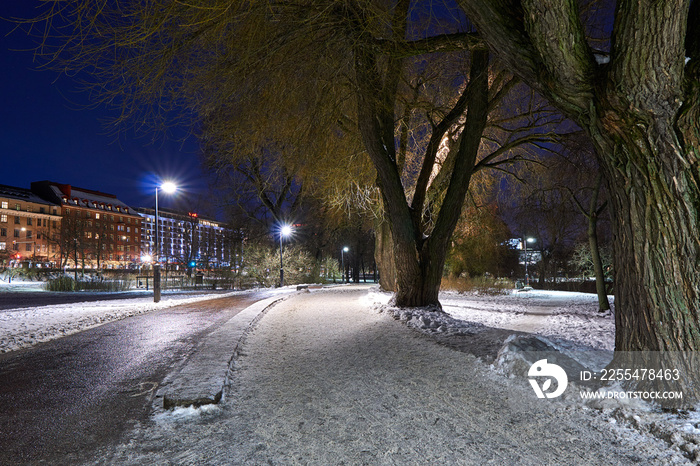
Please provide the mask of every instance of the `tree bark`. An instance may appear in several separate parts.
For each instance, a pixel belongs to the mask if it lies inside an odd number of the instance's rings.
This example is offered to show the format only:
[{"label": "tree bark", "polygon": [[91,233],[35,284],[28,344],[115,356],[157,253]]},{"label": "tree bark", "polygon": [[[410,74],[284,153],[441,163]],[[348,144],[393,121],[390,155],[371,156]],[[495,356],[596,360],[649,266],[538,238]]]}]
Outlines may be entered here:
[{"label": "tree bark", "polygon": [[[541,0],[458,0],[493,50],[503,57],[513,71],[546,97],[587,132],[595,145],[611,198],[615,268],[616,351],[669,352],[684,356],[700,349],[700,237],[700,186],[698,108],[698,64],[700,49],[697,39],[686,41],[686,27],[697,28],[688,18],[699,18],[698,2],[689,1],[659,2],[651,0],[617,1],[609,64],[597,64],[585,39],[575,1]],[[678,369],[685,369],[683,382],[684,402],[700,399],[700,371],[689,358],[681,356]],[[690,36],[697,38],[697,29]]]},{"label": "tree bark", "polygon": [[393,242],[389,223],[385,221],[377,221],[377,225],[375,231],[375,262],[379,272],[379,283],[382,290],[395,292],[395,266],[393,252]]}]

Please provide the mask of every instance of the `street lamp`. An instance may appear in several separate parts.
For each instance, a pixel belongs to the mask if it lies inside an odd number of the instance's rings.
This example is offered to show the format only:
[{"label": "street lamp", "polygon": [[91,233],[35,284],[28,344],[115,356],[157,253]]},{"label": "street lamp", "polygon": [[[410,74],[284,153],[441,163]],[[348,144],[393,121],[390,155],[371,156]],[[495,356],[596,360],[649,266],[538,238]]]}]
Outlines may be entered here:
[{"label": "street lamp", "polygon": [[524,245],[525,259],[525,286],[529,286],[528,264],[529,260],[527,250],[527,243],[529,242],[531,243],[536,241],[536,239],[531,237],[527,238],[523,238],[522,240]]},{"label": "street lamp", "polygon": [[155,190],[155,251],[153,255],[154,263],[153,262],[154,280],[154,302],[159,302],[161,297],[160,274],[160,245],[159,222],[158,197],[159,188],[163,190],[166,193],[170,194],[174,193],[177,189],[176,185],[171,182],[167,181],[156,187]]},{"label": "street lamp", "polygon": [[292,232],[291,226],[287,225],[283,225],[280,229],[279,237],[280,245],[280,287],[284,287],[284,281],[283,260],[283,245],[282,241],[283,237],[289,236]]},{"label": "street lamp", "polygon": [[344,253],[348,252],[349,248],[346,246],[341,249],[341,266],[342,270],[341,271],[342,283],[346,283],[346,276],[344,264]]},{"label": "street lamp", "polygon": [[[13,241],[14,246],[15,245],[20,244],[32,244],[32,261],[36,263],[36,241]],[[24,227],[23,226],[20,230],[24,232],[28,230]]]}]

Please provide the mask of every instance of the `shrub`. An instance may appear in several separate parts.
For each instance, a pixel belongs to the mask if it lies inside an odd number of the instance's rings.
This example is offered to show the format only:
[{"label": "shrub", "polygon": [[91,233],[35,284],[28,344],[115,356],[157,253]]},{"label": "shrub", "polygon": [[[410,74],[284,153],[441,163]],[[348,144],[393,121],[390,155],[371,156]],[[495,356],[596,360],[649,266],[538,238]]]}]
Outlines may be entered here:
[{"label": "shrub", "polygon": [[[244,283],[249,281],[258,286],[269,287],[279,285],[279,272],[280,262],[279,249],[259,244],[250,244],[245,252],[243,264],[242,279]],[[284,250],[284,279],[285,285],[308,283],[315,280],[313,276],[316,264],[312,256],[306,251],[296,246],[286,246]]]},{"label": "shrub", "polygon": [[70,277],[66,276],[62,276],[57,278],[53,278],[47,281],[44,285],[44,289],[48,291],[76,291],[76,283],[74,279]]},{"label": "shrub", "polygon": [[76,291],[90,291],[111,292],[128,291],[132,286],[132,280],[127,279],[115,280],[93,281],[76,281],[72,278],[68,276],[62,276],[60,277],[51,279],[44,284],[44,289],[48,291],[61,291],[65,292]]},{"label": "shrub", "polygon": [[455,291],[459,293],[474,293],[488,295],[508,294],[514,287],[513,281],[506,279],[498,279],[488,276],[483,276],[471,277],[467,276],[465,277],[443,277],[441,284],[441,289]]}]

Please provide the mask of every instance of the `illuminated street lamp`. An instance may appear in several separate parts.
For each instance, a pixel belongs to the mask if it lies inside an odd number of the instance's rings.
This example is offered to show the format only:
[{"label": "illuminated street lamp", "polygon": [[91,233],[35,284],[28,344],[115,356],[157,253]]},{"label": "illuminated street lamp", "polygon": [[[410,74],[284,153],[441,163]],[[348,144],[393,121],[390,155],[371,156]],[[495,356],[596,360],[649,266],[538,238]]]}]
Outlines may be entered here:
[{"label": "illuminated street lamp", "polygon": [[342,283],[346,283],[346,276],[344,264],[344,253],[348,252],[349,248],[346,246],[341,249],[341,266],[342,270],[341,271]]},{"label": "illuminated street lamp", "polygon": [[173,193],[178,189],[174,183],[168,181],[163,183],[159,186],[156,186],[155,191],[155,249],[153,257],[154,285],[154,302],[159,302],[161,297],[160,274],[160,245],[159,222],[158,197],[159,188],[166,193],[171,194]]},{"label": "illuminated street lamp", "polygon": [[291,226],[287,225],[283,225],[280,229],[279,237],[280,245],[280,287],[284,286],[283,258],[283,245],[282,241],[283,237],[289,236],[292,232]]},{"label": "illuminated street lamp", "polygon": [[[13,241],[14,246],[15,245],[20,244],[32,244],[32,261],[36,263],[36,241]],[[20,230],[24,232],[28,230],[24,227],[23,226]]]},{"label": "illuminated street lamp", "polygon": [[521,239],[524,245],[525,259],[525,286],[529,286],[528,264],[529,260],[527,250],[527,243],[529,242],[531,243],[536,241],[536,239],[531,237],[528,238],[524,239],[526,238]]}]

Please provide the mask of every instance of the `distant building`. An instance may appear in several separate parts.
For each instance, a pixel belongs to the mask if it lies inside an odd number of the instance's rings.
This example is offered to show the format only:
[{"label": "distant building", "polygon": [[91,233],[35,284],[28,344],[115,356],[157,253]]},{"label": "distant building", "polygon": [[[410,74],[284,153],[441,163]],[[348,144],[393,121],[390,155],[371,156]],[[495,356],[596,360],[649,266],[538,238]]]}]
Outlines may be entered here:
[{"label": "distant building", "polygon": [[61,265],[95,268],[130,268],[140,264],[141,218],[137,212],[118,199],[115,195],[48,181],[31,182],[31,191],[43,199],[59,206],[62,219],[60,231],[54,233],[52,240],[56,242],[60,251]]},{"label": "distant building", "polygon": [[[159,208],[159,238],[160,250],[158,256],[164,265],[175,270],[189,266],[193,263],[199,268],[207,268],[234,267],[238,262],[240,255],[241,233],[237,230],[232,229],[215,220],[203,218],[195,213],[185,213]],[[142,217],[142,230],[141,241],[143,253],[154,257],[156,250],[155,210],[151,208],[137,208]]]},{"label": "distant building", "polygon": [[28,189],[3,185],[0,185],[0,264],[10,266],[16,266],[23,263],[31,265],[48,266],[54,265],[58,262],[60,255],[59,245],[51,240],[60,231],[61,223],[60,206],[41,198]]}]

